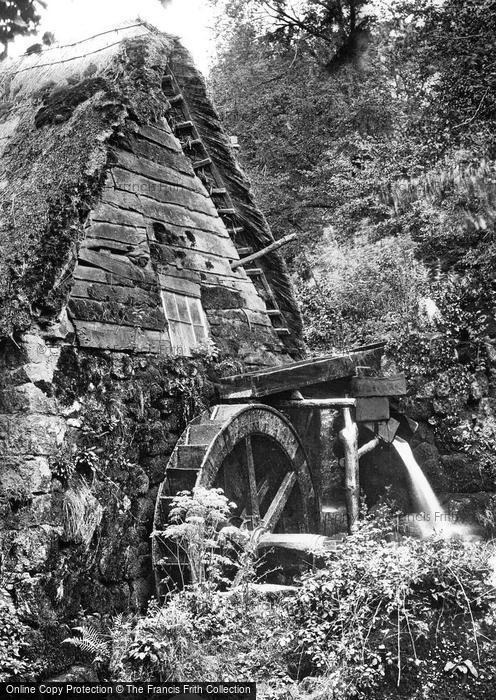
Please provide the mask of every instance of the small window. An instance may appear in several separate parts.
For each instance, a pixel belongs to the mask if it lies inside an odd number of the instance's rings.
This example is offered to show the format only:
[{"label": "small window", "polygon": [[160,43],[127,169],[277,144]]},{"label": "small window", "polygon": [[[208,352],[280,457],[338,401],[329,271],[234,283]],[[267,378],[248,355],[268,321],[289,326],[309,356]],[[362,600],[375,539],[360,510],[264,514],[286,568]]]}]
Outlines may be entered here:
[{"label": "small window", "polygon": [[201,304],[200,299],[169,291],[165,291],[162,293],[165,312],[168,323],[170,339],[172,346],[172,352],[179,355],[190,355],[192,350],[204,342],[208,336],[206,318]]}]

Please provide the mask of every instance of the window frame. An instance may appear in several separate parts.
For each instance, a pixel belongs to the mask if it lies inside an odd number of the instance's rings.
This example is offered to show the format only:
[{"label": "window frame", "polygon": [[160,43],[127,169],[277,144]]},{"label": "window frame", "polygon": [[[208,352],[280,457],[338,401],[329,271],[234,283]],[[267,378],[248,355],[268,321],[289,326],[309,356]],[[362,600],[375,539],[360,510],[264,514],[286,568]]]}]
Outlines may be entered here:
[{"label": "window frame", "polygon": [[[207,318],[199,297],[170,289],[161,289],[161,297],[173,354],[188,356],[203,343],[209,339],[209,330]],[[184,303],[184,307],[180,308],[178,297]],[[174,307],[171,309],[171,302]],[[199,318],[196,322],[195,317]],[[192,306],[195,307],[192,312]]]}]

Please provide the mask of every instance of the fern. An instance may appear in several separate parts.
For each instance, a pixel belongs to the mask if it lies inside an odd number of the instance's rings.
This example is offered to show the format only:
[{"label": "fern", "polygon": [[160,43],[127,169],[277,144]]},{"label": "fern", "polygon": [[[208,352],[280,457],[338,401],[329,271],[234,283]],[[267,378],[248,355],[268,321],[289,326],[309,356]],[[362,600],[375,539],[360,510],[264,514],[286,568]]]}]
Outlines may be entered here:
[{"label": "fern", "polygon": [[80,636],[74,636],[63,640],[63,643],[70,644],[81,652],[89,655],[93,657],[93,662],[97,659],[102,660],[108,659],[111,653],[110,642],[105,636],[94,627],[89,625],[83,625],[72,629]]}]

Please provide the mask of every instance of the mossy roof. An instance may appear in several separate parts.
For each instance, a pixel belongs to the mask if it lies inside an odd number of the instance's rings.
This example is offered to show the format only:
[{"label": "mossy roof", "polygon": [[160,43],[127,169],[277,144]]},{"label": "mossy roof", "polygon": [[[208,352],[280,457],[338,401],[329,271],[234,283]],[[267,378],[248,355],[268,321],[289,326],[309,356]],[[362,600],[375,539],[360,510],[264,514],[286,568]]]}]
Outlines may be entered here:
[{"label": "mossy roof", "polygon": [[[250,230],[257,249],[273,240],[270,231],[249,190],[249,184],[236,162],[214,109],[207,97],[204,82],[176,37],[164,34],[138,21],[66,46],[53,47],[3,63],[0,69],[0,339],[26,329],[35,321],[52,322],[66,303],[86,217],[97,202],[108,170],[112,164],[112,150],[108,145],[115,133],[155,122],[167,112],[169,105],[162,89],[162,77],[169,64],[183,77],[185,95],[194,103],[195,115],[204,137],[216,152],[215,156]],[[301,323],[284,264],[277,254],[264,262],[270,266],[271,281],[288,318],[288,324],[297,337],[301,331]]]}]

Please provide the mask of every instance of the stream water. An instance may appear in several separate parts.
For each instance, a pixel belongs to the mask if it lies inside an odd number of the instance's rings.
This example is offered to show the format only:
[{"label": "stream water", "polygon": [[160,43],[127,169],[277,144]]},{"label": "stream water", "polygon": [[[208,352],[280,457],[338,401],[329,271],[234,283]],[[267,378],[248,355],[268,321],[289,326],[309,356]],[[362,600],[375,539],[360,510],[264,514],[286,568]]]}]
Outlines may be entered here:
[{"label": "stream water", "polygon": [[406,467],[411,480],[413,495],[419,512],[406,517],[408,522],[412,522],[424,538],[435,533],[444,537],[465,537],[470,535],[470,527],[456,522],[454,517],[445,511],[434,492],[429,482],[415,458],[409,444],[401,438],[395,438],[393,445],[401,458]]}]

